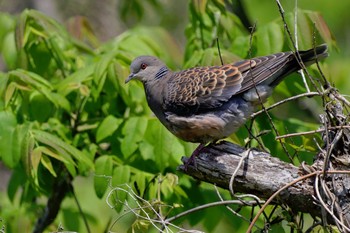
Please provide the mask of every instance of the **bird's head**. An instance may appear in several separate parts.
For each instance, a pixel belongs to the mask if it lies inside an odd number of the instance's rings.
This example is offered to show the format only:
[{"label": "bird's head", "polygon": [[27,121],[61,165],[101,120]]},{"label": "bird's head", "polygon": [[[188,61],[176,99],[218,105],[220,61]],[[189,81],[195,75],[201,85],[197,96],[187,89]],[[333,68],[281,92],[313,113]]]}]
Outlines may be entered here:
[{"label": "bird's head", "polygon": [[131,73],[126,80],[125,83],[128,83],[130,80],[135,79],[139,80],[144,83],[157,79],[163,76],[168,70],[165,64],[157,58],[152,56],[140,56],[135,59],[131,62],[130,69]]}]

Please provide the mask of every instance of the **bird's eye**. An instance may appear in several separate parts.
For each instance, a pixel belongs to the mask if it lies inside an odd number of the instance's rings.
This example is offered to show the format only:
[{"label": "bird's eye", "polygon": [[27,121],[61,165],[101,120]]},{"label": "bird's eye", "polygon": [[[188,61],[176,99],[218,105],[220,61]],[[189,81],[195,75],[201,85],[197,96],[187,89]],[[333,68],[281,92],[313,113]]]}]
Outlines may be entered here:
[{"label": "bird's eye", "polygon": [[140,69],[144,69],[142,70],[146,69],[147,65],[148,64],[142,63],[140,67],[142,68]]}]

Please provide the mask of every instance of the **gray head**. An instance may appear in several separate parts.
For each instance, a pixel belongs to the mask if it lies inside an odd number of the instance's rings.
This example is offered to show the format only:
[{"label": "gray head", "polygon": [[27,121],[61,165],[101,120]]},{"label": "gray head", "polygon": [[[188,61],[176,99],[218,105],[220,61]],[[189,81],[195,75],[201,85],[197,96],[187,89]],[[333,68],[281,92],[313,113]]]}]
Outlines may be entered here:
[{"label": "gray head", "polygon": [[140,56],[133,60],[133,61],[130,66],[130,69],[131,73],[126,80],[125,83],[129,82],[130,80],[135,79],[139,80],[144,83],[157,79],[165,75],[168,70],[165,64],[157,58],[152,56]]}]

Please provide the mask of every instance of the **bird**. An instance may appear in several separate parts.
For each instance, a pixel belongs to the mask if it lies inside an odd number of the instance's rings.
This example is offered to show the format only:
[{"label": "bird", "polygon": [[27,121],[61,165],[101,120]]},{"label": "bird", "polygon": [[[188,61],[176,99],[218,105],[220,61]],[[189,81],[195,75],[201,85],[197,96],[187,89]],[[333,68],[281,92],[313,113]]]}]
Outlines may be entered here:
[{"label": "bird", "polygon": [[261,103],[265,102],[272,93],[273,89],[288,75],[303,68],[301,63],[308,66],[328,56],[327,45],[323,44],[314,48],[296,53],[292,51],[281,52],[217,66],[211,66],[195,67],[175,72],[169,69],[164,62],[153,56],[139,56],[132,61],[130,67],[130,74],[125,81],[125,84],[132,80],[137,80],[142,82],[149,107],[160,121],[172,134],[185,141],[199,144],[192,154],[188,163],[192,163],[201,150],[211,143],[214,143],[229,136],[238,130],[250,117]]}]

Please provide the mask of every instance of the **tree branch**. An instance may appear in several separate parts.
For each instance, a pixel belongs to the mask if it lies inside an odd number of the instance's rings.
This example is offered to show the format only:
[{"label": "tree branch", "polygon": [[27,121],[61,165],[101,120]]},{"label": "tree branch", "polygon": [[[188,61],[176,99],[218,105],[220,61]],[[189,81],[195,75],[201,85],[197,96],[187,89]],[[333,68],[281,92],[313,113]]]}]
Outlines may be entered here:
[{"label": "tree branch", "polygon": [[65,178],[58,179],[53,186],[53,189],[51,194],[49,198],[48,197],[47,205],[44,210],[44,212],[37,221],[34,228],[33,233],[42,233],[46,227],[50,225],[55,219],[60,209],[61,204],[63,200],[71,188],[71,178],[69,174],[68,173],[63,177]]},{"label": "tree branch", "polygon": [[[281,161],[267,153],[253,149],[249,150],[228,142],[223,143],[206,147],[195,159],[195,165],[188,165],[186,170],[184,165],[179,166],[179,170],[199,180],[212,183],[228,190],[230,185],[230,180],[242,158],[243,154],[249,153],[242,165],[235,174],[233,182],[233,190],[236,192],[253,194],[259,197],[267,199],[282,187],[295,180],[303,176],[302,170],[292,164]],[[280,192],[273,202],[275,204],[288,204],[293,211],[298,212],[309,213],[313,216],[321,217],[321,209],[319,205],[315,203],[313,196],[315,195],[314,190],[314,178],[302,180],[294,185]],[[187,158],[183,157],[183,162],[187,162]]]}]

